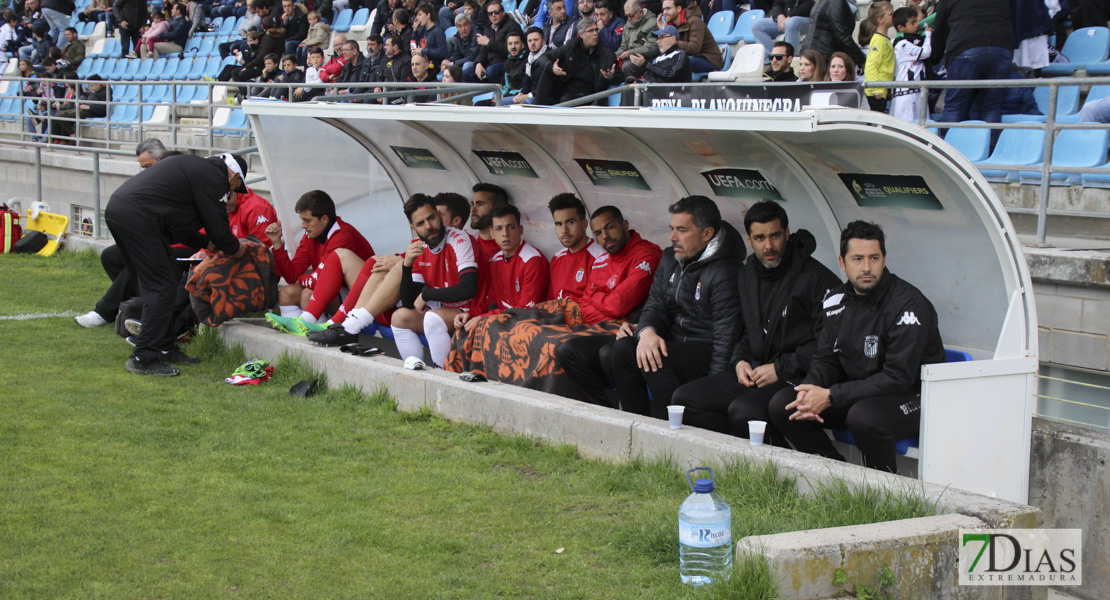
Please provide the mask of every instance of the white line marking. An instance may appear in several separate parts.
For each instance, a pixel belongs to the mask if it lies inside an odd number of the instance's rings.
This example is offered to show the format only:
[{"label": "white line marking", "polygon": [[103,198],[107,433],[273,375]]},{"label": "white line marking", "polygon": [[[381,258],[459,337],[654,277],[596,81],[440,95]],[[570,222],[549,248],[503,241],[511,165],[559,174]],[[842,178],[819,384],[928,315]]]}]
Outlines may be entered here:
[{"label": "white line marking", "polygon": [[79,315],[78,313],[68,312],[54,312],[50,313],[43,313],[23,314],[4,316],[0,316],[0,320],[12,320],[19,321],[35,319],[60,317],[71,318]]}]

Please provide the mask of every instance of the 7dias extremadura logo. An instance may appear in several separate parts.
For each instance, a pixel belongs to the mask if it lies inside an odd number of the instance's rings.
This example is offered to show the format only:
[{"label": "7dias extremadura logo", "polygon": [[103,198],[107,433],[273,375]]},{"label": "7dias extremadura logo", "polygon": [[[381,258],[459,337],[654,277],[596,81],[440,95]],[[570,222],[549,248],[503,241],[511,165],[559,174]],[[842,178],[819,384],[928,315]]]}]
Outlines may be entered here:
[{"label": "7dias extremadura logo", "polygon": [[960,529],[959,585],[1010,585],[1014,586],[1047,585],[1082,585],[1082,531],[1078,529],[1005,529],[968,530]]}]

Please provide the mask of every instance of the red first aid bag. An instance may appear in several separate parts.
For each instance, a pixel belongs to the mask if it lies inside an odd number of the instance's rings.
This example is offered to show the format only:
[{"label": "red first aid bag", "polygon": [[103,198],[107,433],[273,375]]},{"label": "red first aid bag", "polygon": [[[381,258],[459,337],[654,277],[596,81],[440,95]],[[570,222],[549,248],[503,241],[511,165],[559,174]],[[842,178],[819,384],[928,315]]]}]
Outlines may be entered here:
[{"label": "red first aid bag", "polygon": [[6,204],[0,204],[0,253],[7,253],[11,252],[14,245],[22,236],[22,229],[20,225],[20,218],[18,213],[9,209]]}]

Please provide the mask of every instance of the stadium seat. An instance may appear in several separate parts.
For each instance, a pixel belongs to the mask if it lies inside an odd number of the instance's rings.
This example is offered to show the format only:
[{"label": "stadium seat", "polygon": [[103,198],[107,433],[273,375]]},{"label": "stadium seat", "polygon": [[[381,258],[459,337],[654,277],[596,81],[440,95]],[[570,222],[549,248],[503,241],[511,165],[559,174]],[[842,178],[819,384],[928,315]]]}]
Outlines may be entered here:
[{"label": "stadium seat", "polygon": [[148,84],[141,87],[142,101],[145,103],[153,103],[168,102],[170,95],[170,87],[167,85],[154,85]]},{"label": "stadium seat", "polygon": [[161,58],[157,60],[147,80],[167,80],[172,79],[180,63],[180,58],[173,56],[168,58]]},{"label": "stadium seat", "polygon": [[207,64],[207,58],[184,58],[183,63],[193,60],[189,71],[187,74],[186,79],[191,80],[200,80],[205,72]]},{"label": "stadium seat", "polygon": [[[727,44],[719,44],[719,48],[722,54],[724,61],[723,65],[719,72],[727,72],[731,65],[731,47]],[[701,73],[692,73],[692,82],[698,82],[706,79],[710,72],[703,72]]]},{"label": "stadium seat", "polygon": [[104,60],[99,58],[93,59],[86,58],[86,59],[82,61],[77,70],[76,75],[78,79],[86,79],[92,72],[96,60]]},{"label": "stadium seat", "polygon": [[92,73],[100,75],[101,78],[107,80],[112,72],[113,72],[119,60],[115,58],[98,58],[94,60],[101,61],[97,64],[95,64]]},{"label": "stadium seat", "polygon": [[186,104],[190,103],[197,98],[199,91],[204,89],[204,87],[198,85],[178,84],[175,89],[175,98],[177,103],[182,104]]},{"label": "stadium seat", "polygon": [[238,19],[229,17],[225,19],[221,25],[216,29],[217,36],[230,36],[235,32]]},{"label": "stadium seat", "polygon": [[[118,78],[125,81],[133,81],[142,63],[142,59],[136,58],[129,59],[126,59],[126,66],[122,73]],[[117,72],[119,72],[119,67],[117,64]]]},{"label": "stadium seat", "polygon": [[202,57],[219,56],[217,43],[218,37],[207,37],[202,39],[196,53],[196,57]]},{"label": "stadium seat", "polygon": [[205,38],[195,36],[189,39],[182,54],[183,57],[196,57],[201,45]]},{"label": "stadium seat", "polygon": [[457,34],[457,26],[452,26],[445,30],[445,38],[449,39],[453,37]]},{"label": "stadium seat", "polygon": [[91,58],[95,58],[104,56],[103,51],[108,42],[107,38],[94,42],[86,51],[86,59]]},{"label": "stadium seat", "polygon": [[1045,132],[1041,130],[1025,129],[1008,129],[1001,132],[994,151],[988,159],[976,165],[984,176],[990,181],[1004,181],[1018,177],[1016,173],[1009,170],[999,170],[983,168],[993,164],[1020,165],[1034,165],[1043,161],[1045,137]]},{"label": "stadium seat", "polygon": [[[1051,165],[1061,167],[1097,167],[1107,162],[1108,145],[1110,145],[1110,130],[1061,130],[1053,145]],[[1074,173],[1050,173],[1050,184],[1079,185],[1082,181],[1082,174]],[[1041,184],[1041,171],[1022,171],[1018,174],[1023,184]]]},{"label": "stadium seat", "polygon": [[712,15],[707,25],[708,29],[712,33],[715,40],[719,43],[726,43],[724,40],[729,37],[734,26],[735,18],[734,12],[726,11],[720,11]]},{"label": "stadium seat", "polygon": [[138,65],[139,59],[120,59],[116,64],[115,68],[106,79],[115,80],[124,80],[124,76],[131,70],[131,65],[134,63],[136,70]]},{"label": "stadium seat", "polygon": [[[222,17],[214,17],[209,22],[209,31],[202,37],[216,36],[225,21],[230,20],[234,23],[234,18],[230,18],[226,19]],[[194,35],[200,35],[199,33]]]},{"label": "stadium seat", "polygon": [[[948,130],[944,139],[970,161],[974,163],[983,161],[989,158],[991,129],[952,128]],[[982,121],[970,120],[963,123],[986,123]]]},{"label": "stadium seat", "polygon": [[357,10],[352,17],[350,24],[350,29],[359,28],[363,28],[369,25],[370,12],[369,8],[364,7]]},{"label": "stadium seat", "polygon": [[149,76],[154,64],[154,58],[149,58],[141,59],[137,69],[133,75],[132,79],[139,81],[145,81]]},{"label": "stadium seat", "polygon": [[247,119],[241,108],[221,107],[216,109],[213,116],[212,129],[213,135],[219,136],[242,137],[246,135],[246,130],[248,127]]},{"label": "stadium seat", "polygon": [[194,63],[194,59],[190,58],[184,58],[179,60],[175,69],[172,73],[167,69],[163,76],[163,79],[174,81],[179,80],[186,80]]},{"label": "stadium seat", "polygon": [[348,8],[341,11],[336,18],[332,27],[332,31],[345,33],[345,32],[349,31],[354,14],[354,11]]},{"label": "stadium seat", "polygon": [[1042,75],[1047,76],[1069,75],[1080,69],[1085,69],[1091,74],[1096,74],[1089,68],[1097,63],[1105,62],[1110,56],[1110,29],[1104,27],[1089,27],[1078,30],[1069,35],[1061,52],[1071,62],[1063,63],[1052,63],[1042,69]]},{"label": "stadium seat", "polygon": [[[1110,173],[1083,173],[1080,178],[1082,185],[1086,187],[1105,189],[1110,188]],[[1099,165],[1099,168],[1110,168],[1110,163]]]},{"label": "stadium seat", "polygon": [[[218,55],[213,57],[209,57],[202,73],[202,77],[207,76],[213,78],[213,79],[217,77],[222,69],[222,61]],[[198,63],[202,60],[198,58]]]},{"label": "stadium seat", "polygon": [[[1057,102],[1056,120],[1066,122],[1069,116],[1076,115],[1079,109],[1080,87],[1077,85],[1059,86]],[[1037,115],[1019,114],[1003,115],[1002,122],[1007,123],[1034,122],[1045,122],[1049,103],[1050,87],[1038,87],[1033,90],[1033,97],[1041,114]]]},{"label": "stadium seat", "polygon": [[125,128],[130,126],[130,124],[136,122],[138,117],[138,105],[132,104],[122,104],[114,107],[109,117],[109,121],[112,128]]},{"label": "stadium seat", "polygon": [[713,36],[718,43],[724,43],[733,44],[743,41],[746,43],[754,43],[756,41],[752,32],[752,26],[756,20],[761,19],[765,17],[765,11],[758,9],[743,12],[736,20],[731,32],[724,39]]},{"label": "stadium seat", "polygon": [[711,81],[762,81],[764,68],[764,50],[761,44],[746,44],[739,47],[731,61],[731,66],[726,70],[709,73],[707,79]]}]

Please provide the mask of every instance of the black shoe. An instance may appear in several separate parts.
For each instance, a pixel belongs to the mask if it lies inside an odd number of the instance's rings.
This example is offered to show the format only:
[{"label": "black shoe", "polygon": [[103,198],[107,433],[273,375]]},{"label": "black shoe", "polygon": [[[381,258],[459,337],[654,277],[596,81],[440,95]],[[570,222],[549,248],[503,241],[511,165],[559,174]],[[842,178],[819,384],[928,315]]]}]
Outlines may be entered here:
[{"label": "black shoe", "polygon": [[163,354],[162,360],[171,364],[199,364],[200,361],[198,357],[188,355],[176,346],[170,351]]},{"label": "black shoe", "polygon": [[358,342],[358,334],[351,334],[346,331],[341,323],[334,323],[322,331],[310,331],[307,335],[308,340],[315,343],[327,346],[334,346]]},{"label": "black shoe", "polygon": [[174,377],[180,375],[180,369],[162,361],[157,361],[146,364],[141,363],[131,356],[125,364],[125,370],[132,373],[165,377]]}]

